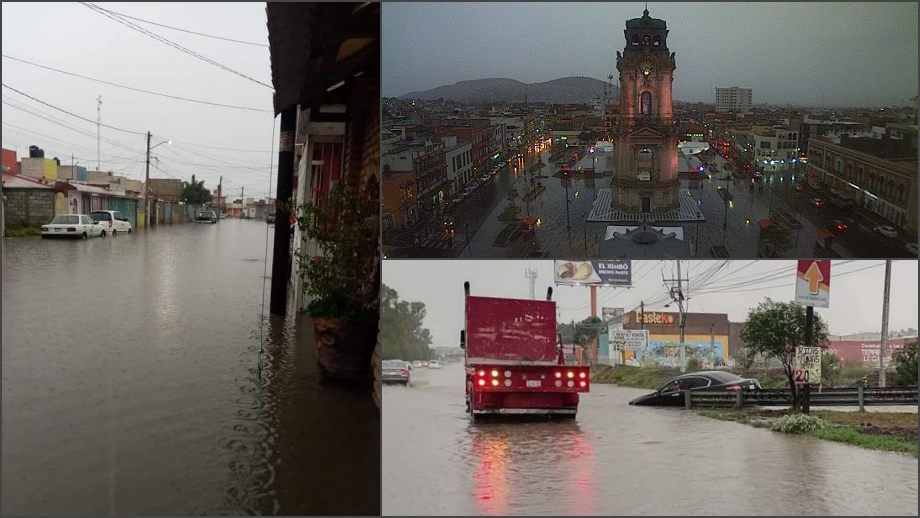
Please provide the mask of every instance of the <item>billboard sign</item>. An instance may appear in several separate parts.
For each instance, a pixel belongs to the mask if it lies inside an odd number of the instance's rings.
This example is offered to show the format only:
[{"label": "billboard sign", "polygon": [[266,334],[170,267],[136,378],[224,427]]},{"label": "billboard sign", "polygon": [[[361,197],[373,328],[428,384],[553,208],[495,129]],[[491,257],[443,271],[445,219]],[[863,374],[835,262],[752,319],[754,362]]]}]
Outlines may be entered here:
[{"label": "billboard sign", "polygon": [[610,332],[611,338],[611,349],[619,351],[641,351],[646,349],[648,345],[649,334],[649,330],[614,330]]},{"label": "billboard sign", "polygon": [[800,346],[796,348],[794,365],[793,378],[796,384],[819,384],[821,380],[821,356],[822,349],[819,347],[808,347]]},{"label": "billboard sign", "polygon": [[601,317],[603,321],[608,324],[617,325],[622,328],[623,318],[625,313],[624,308],[615,308],[603,307]]},{"label": "billboard sign", "polygon": [[831,260],[799,260],[797,265],[796,282],[795,301],[808,306],[829,308],[829,298],[831,271]]},{"label": "billboard sign", "polygon": [[556,284],[573,285],[586,285],[631,287],[631,260],[568,261],[564,260],[556,260],[554,264],[554,279]]}]

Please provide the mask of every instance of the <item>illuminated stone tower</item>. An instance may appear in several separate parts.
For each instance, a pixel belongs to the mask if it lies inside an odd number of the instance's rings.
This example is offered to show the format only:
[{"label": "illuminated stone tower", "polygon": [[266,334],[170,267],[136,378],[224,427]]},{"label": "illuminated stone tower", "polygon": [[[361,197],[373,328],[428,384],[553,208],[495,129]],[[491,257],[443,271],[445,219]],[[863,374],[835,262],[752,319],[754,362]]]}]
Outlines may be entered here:
[{"label": "illuminated stone tower", "polygon": [[615,148],[616,160],[611,192],[611,209],[629,213],[645,213],[652,216],[678,208],[678,139],[672,119],[672,86],[675,63],[674,53],[668,53],[666,21],[650,18],[647,8],[642,17],[626,21],[626,46],[623,53],[617,52],[616,66],[619,74],[620,116],[616,127]]}]

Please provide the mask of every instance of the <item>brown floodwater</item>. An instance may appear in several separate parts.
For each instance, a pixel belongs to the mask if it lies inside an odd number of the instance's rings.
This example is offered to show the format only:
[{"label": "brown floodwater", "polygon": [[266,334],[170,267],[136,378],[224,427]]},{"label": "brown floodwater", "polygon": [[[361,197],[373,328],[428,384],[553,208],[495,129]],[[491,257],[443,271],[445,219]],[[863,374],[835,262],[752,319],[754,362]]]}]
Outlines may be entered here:
[{"label": "brown floodwater", "polygon": [[309,321],[266,316],[261,330],[263,280],[267,306],[271,272],[264,270],[266,236],[271,244],[272,228],[259,221],[225,220],[216,225],[175,225],[129,235],[80,241],[46,241],[36,238],[4,238],[2,257],[2,513],[16,515],[379,514],[379,416],[368,390],[320,384]]},{"label": "brown floodwater", "polygon": [[576,421],[492,421],[473,424],[464,413],[463,369],[460,364],[450,364],[439,370],[414,369],[412,387],[386,386],[383,393],[382,489],[384,515],[597,515],[916,515],[918,506],[918,463],[916,458],[768,431],[745,425],[706,418],[682,410],[627,406],[629,400],[648,391],[596,384],[582,399]]}]

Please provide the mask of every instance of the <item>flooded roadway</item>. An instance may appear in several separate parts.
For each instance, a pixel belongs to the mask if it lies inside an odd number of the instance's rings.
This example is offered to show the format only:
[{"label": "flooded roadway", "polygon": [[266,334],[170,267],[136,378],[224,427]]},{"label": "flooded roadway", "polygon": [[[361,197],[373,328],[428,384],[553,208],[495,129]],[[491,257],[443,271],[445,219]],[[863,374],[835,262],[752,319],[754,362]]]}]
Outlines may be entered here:
[{"label": "flooded roadway", "polygon": [[462,366],[450,363],[440,370],[413,369],[414,387],[386,386],[383,395],[383,513],[387,515],[503,515],[508,514],[545,515],[916,515],[918,502],[918,464],[915,458],[796,436],[785,435],[740,424],[701,417],[687,411],[627,406],[628,400],[647,391],[597,384],[582,398],[578,418],[573,422],[491,422],[472,424],[464,413]]},{"label": "flooded roadway", "polygon": [[216,225],[175,225],[129,235],[83,241],[44,241],[37,238],[3,239],[2,432],[2,514],[83,515],[308,514],[379,514],[379,418],[368,391],[319,385],[309,319],[294,322],[265,314],[264,351],[260,356],[263,279],[268,297],[270,268],[263,274],[266,237],[272,238],[272,228],[259,221],[225,220]]}]

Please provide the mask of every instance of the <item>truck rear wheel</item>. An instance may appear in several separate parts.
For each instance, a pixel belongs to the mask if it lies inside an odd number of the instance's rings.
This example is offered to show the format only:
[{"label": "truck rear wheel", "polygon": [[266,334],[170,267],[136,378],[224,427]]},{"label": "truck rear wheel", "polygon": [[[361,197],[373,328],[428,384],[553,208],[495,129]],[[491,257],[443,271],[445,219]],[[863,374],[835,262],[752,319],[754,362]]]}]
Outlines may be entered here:
[{"label": "truck rear wheel", "polygon": [[471,386],[467,393],[467,397],[466,402],[467,411],[472,421],[476,421],[478,416],[474,413],[473,396],[473,392]]}]

